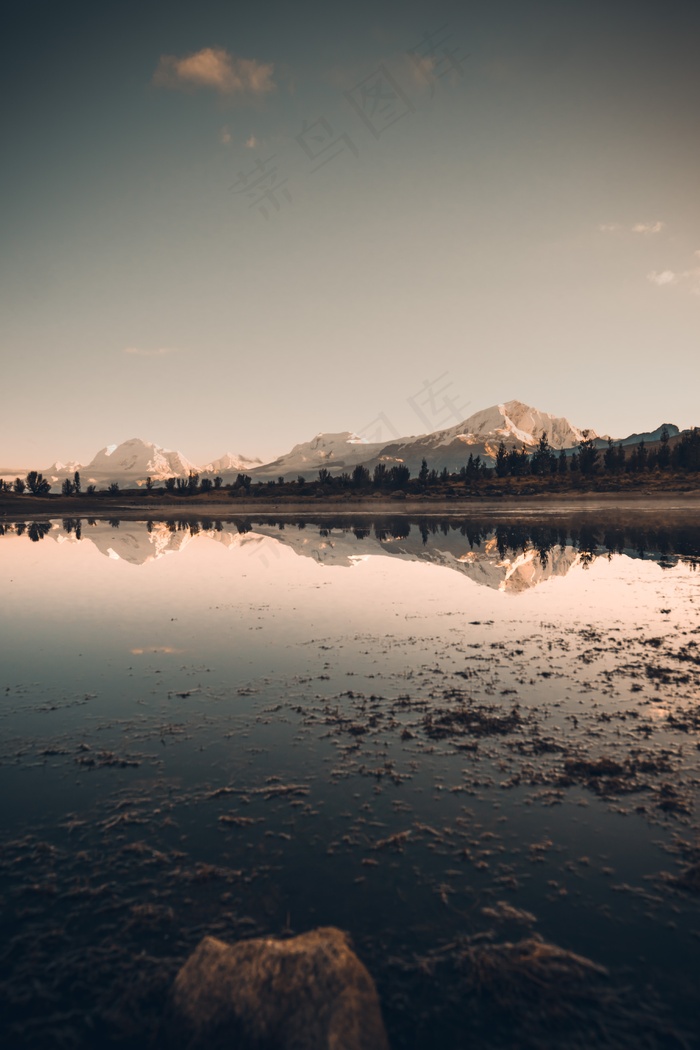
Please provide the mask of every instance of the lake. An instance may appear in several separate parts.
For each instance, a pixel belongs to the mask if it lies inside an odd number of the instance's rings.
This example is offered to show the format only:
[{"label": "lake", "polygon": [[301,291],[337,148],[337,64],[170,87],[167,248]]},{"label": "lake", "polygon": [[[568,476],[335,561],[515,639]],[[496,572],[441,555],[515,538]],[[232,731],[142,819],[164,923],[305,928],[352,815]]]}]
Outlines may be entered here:
[{"label": "lake", "polygon": [[700,527],[694,514],[671,509],[557,513],[448,516],[321,515],[300,519],[265,516],[145,521],[81,519],[5,522],[0,529],[2,648],[1,764],[2,1046],[33,1047],[149,1046],[167,989],[181,963],[206,932],[227,939],[300,933],[319,925],[341,926],[376,980],[392,1047],[694,1047],[700,991]]}]

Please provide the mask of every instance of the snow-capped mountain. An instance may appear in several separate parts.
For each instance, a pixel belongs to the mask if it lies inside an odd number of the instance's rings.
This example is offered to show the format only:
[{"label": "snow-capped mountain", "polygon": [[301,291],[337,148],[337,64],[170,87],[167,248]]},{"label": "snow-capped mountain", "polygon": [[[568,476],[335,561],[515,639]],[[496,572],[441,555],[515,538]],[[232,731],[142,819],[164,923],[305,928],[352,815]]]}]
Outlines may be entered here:
[{"label": "snow-capped mountain", "polygon": [[567,419],[543,412],[516,400],[512,400],[475,413],[458,426],[443,432],[445,444],[459,436],[471,443],[514,440],[525,446],[536,446],[542,434],[546,433],[550,444],[555,450],[571,447],[585,438],[598,436],[591,430],[582,430],[570,423]]},{"label": "snow-capped mountain", "polygon": [[94,483],[99,484],[117,482],[133,486],[142,485],[150,475],[154,481],[161,481],[172,476],[185,476],[197,468],[179,452],[165,449],[153,443],[135,437],[117,445],[109,445],[99,451],[87,465],[77,463],[65,464],[55,463],[43,473],[53,482],[72,477],[76,470],[80,471],[82,484]]},{"label": "snow-capped mountain", "polygon": [[229,481],[229,475],[234,477],[239,473],[249,473],[256,468],[262,466],[262,461],[258,458],[252,458],[227,452],[224,455],[198,468],[200,474],[220,475],[225,481]]},{"label": "snow-capped mountain", "polygon": [[575,446],[584,438],[597,436],[593,430],[583,430],[571,424],[567,419],[544,412],[514,400],[479,411],[455,426],[415,438],[400,439],[385,446],[367,466],[371,469],[380,461],[390,465],[403,462],[415,474],[424,458],[430,467],[440,470],[444,467],[451,471],[458,470],[466,461],[469,455],[479,455],[488,463],[493,462],[499,442],[503,440],[508,447],[532,449],[538,444],[542,433],[546,433],[550,444],[556,450]]},{"label": "snow-capped mountain", "polygon": [[56,461],[42,472],[46,477],[53,481],[67,477],[72,478],[74,473],[83,469],[83,465],[76,461],[71,461],[64,463],[60,461]]},{"label": "snow-capped mountain", "polygon": [[101,450],[84,469],[85,478],[89,481],[94,478],[97,482],[115,479],[136,485],[144,482],[149,475],[155,481],[160,481],[172,476],[187,476],[191,470],[196,470],[196,466],[177,451],[172,451],[134,437],[116,446],[108,446]]},{"label": "snow-capped mountain", "polygon": [[365,463],[384,449],[384,443],[368,443],[352,432],[346,431],[339,433],[319,434],[311,440],[294,446],[290,452],[269,463],[262,465],[251,472],[253,477],[272,477],[283,476],[289,479],[295,478],[299,475],[306,475],[308,480],[316,478],[318,470],[324,467],[335,474],[350,471],[358,464]]},{"label": "snow-capped mountain", "polygon": [[[371,471],[378,463],[407,465],[415,476],[423,459],[435,470],[459,471],[471,454],[492,465],[500,440],[508,447],[533,451],[544,432],[554,450],[573,450],[583,438],[591,438],[600,449],[607,444],[608,437],[573,425],[565,418],[544,412],[514,399],[474,413],[461,423],[428,434],[399,438],[388,443],[367,441],[350,431],[318,434],[310,440],[296,445],[287,453],[270,462],[229,452],[203,465],[196,466],[182,454],[136,438],[103,448],[88,464],[56,462],[42,472],[53,483],[59,483],[79,470],[83,484],[93,483],[102,486],[115,481],[126,487],[142,486],[149,475],[157,483],[171,477],[186,477],[191,470],[206,476],[221,475],[225,483],[233,482],[239,472],[249,474],[256,480],[276,479],[279,475],[289,480],[301,475],[310,481],[317,479],[320,468],[328,469],[332,474],[349,473],[360,463]],[[661,433],[660,428],[618,439],[624,445],[657,441]],[[0,477],[23,476],[27,471],[0,470]],[[678,426],[665,424],[671,438],[679,434]]]}]

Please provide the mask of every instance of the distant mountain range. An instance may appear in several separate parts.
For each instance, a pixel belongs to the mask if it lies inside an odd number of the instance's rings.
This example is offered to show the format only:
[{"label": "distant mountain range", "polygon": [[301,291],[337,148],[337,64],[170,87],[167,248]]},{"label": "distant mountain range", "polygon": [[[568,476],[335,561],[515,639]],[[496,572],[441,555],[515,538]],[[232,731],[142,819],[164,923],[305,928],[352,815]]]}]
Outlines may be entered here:
[{"label": "distant mountain range", "polygon": [[[311,481],[323,467],[336,475],[362,464],[372,470],[379,462],[387,465],[406,464],[415,475],[424,458],[432,469],[455,471],[465,464],[470,454],[492,464],[499,442],[504,441],[508,448],[534,449],[543,433],[547,434],[551,447],[557,451],[573,449],[582,439],[591,438],[598,447],[604,447],[609,439],[590,429],[580,429],[566,420],[514,400],[476,412],[457,425],[427,434],[396,439],[389,442],[368,442],[353,432],[319,434],[311,440],[294,446],[291,451],[270,462],[229,453],[202,465],[195,465],[182,454],[137,438],[102,448],[88,464],[55,462],[41,471],[53,484],[72,477],[77,469],[84,484],[93,483],[101,486],[114,482],[127,487],[142,486],[149,476],[157,483],[169,477],[186,477],[192,470],[204,477],[221,476],[226,484],[235,479],[238,473],[246,473],[258,481],[281,477],[290,481],[301,474]],[[658,441],[663,425],[655,430],[615,439],[625,445]],[[27,471],[0,467],[0,476],[7,480]],[[679,428],[672,424],[665,424],[671,438],[679,434]]]}]

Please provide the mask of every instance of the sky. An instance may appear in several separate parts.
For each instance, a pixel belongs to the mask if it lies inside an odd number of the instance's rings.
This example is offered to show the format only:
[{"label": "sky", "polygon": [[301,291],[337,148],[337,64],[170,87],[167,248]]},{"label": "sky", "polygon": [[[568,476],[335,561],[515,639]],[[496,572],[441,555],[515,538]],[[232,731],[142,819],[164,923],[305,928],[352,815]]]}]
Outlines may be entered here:
[{"label": "sky", "polygon": [[100,447],[138,436],[203,463],[228,451],[269,460],[321,432],[354,431],[374,441],[447,427],[492,404],[516,399],[615,437],[669,423],[699,426],[700,332],[700,4],[689,2],[463,2],[241,5],[232,2],[57,4],[27,0],[6,14],[7,51],[0,72],[3,163],[0,169],[0,465],[42,468],[57,459],[88,462]]}]

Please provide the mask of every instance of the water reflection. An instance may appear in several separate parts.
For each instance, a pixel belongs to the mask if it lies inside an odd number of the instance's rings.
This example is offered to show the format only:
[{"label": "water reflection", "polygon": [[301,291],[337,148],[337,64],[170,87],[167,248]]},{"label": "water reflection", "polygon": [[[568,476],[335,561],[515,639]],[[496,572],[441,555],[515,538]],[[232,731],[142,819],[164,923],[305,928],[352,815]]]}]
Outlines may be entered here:
[{"label": "water reflection", "polygon": [[566,575],[576,564],[587,569],[597,558],[617,555],[654,561],[664,570],[680,563],[695,569],[700,561],[700,527],[684,522],[676,524],[614,524],[604,521],[566,519],[538,522],[413,518],[402,516],[349,519],[345,517],[318,519],[266,518],[132,520],[84,518],[0,524],[0,535],[24,536],[34,543],[47,537],[59,543],[88,540],[106,557],[139,566],[182,551],[194,540],[210,539],[228,548],[259,554],[264,564],[274,560],[277,544],[325,566],[351,567],[371,557],[380,556],[431,563],[460,573],[482,586],[517,594],[555,577]]},{"label": "water reflection", "polygon": [[256,518],[143,520],[81,518],[4,524],[0,555],[5,580],[0,619],[4,671],[0,710],[0,788],[4,802],[0,847],[1,986],[9,1008],[0,1012],[0,1045],[43,1050],[48,1046],[149,1048],[172,975],[205,932],[231,941],[337,925],[348,930],[377,981],[394,1048],[488,1048],[689,1047],[697,1029],[700,842],[700,607],[696,592],[700,529],[681,520],[560,517],[541,520],[364,516],[304,519]]}]

